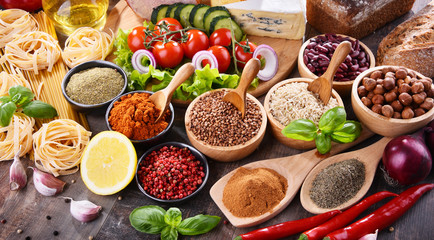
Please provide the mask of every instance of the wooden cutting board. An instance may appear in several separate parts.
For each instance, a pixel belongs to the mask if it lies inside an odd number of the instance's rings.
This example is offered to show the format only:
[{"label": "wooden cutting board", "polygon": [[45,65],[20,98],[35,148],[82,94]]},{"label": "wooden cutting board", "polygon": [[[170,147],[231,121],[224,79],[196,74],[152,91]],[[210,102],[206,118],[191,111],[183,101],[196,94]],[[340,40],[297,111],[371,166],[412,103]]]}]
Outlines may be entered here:
[{"label": "wooden cutting board", "polygon": [[[254,96],[258,97],[264,94],[274,85],[278,82],[287,78],[295,66],[299,50],[302,44],[302,40],[292,40],[275,38],[252,36],[248,36],[248,40],[258,45],[262,44],[266,44],[272,47],[277,52],[279,64],[278,71],[274,78],[268,81],[260,81],[259,86],[255,89],[251,88],[248,92]],[[137,16],[135,14],[127,4],[125,1],[120,1],[111,11],[107,19],[106,26],[105,25],[106,30],[110,29],[116,34],[119,28],[124,30],[133,28],[142,25],[144,19]],[[174,103],[178,105],[188,106],[189,101],[183,101],[175,100]],[[112,53],[106,60],[113,61],[115,57]]]}]

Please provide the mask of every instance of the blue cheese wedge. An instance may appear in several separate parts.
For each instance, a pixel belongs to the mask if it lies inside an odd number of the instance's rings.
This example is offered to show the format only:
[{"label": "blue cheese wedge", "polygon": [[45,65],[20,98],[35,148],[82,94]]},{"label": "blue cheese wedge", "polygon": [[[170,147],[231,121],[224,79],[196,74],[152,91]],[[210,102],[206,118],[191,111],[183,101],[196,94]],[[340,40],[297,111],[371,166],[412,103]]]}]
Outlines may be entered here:
[{"label": "blue cheese wedge", "polygon": [[246,34],[250,35],[271,37],[276,38],[282,38],[298,40],[303,38],[305,31],[306,22],[304,12],[304,1],[298,0],[248,0],[224,5],[228,10]]}]

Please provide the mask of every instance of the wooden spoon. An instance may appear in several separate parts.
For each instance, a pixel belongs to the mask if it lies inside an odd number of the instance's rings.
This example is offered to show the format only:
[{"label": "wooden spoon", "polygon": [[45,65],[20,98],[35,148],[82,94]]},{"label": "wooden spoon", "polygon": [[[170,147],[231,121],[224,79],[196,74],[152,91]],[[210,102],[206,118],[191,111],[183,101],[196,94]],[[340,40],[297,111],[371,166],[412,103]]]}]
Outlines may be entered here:
[{"label": "wooden spoon", "polygon": [[300,194],[301,205],[308,211],[314,214],[318,214],[333,210],[331,209],[321,208],[313,202],[309,195],[310,190],[312,187],[312,183],[318,174],[325,168],[331,164],[349,159],[355,158],[362,162],[365,166],[365,180],[361,188],[354,197],[353,197],[346,202],[332,209],[344,210],[358,202],[366,193],[369,189],[374,178],[377,167],[380,161],[385,147],[393,138],[384,137],[379,141],[369,146],[359,150],[341,154],[328,158],[317,165],[309,174],[306,178],[302,186]]},{"label": "wooden spoon", "polygon": [[251,58],[246,64],[243,70],[241,77],[240,82],[238,86],[235,90],[231,90],[224,95],[223,100],[224,101],[232,103],[242,114],[243,119],[245,115],[246,101],[246,92],[252,81],[257,75],[260,69],[261,65],[260,60],[256,58]]},{"label": "wooden spoon", "polygon": [[192,75],[195,69],[193,64],[191,63],[187,63],[180,67],[167,87],[161,90],[156,92],[150,96],[150,100],[155,104],[156,108],[160,110],[160,113],[156,121],[157,123],[159,120],[163,115],[167,108],[170,103],[170,101],[175,90],[187,79]]},{"label": "wooden spoon", "polygon": [[339,44],[332,56],[330,63],[325,73],[321,76],[317,78],[312,82],[308,86],[308,90],[314,93],[318,93],[320,98],[326,106],[331,96],[333,84],[333,80],[334,76],[340,65],[344,61],[346,57],[351,51],[351,43],[347,41],[343,41],[343,42]]},{"label": "wooden spoon", "polygon": [[278,205],[274,207],[271,211],[259,216],[253,217],[248,217],[244,218],[235,216],[227,209],[223,202],[223,192],[226,185],[230,178],[233,176],[237,169],[234,170],[224,176],[214,184],[210,190],[210,196],[234,227],[251,227],[266,221],[272,218],[286,208],[295,196],[300,188],[305,178],[313,167],[319,163],[323,159],[336,154],[361,142],[374,135],[373,133],[366,128],[365,127],[359,138],[355,142],[344,144],[333,144],[333,145],[329,154],[323,155],[319,154],[316,149],[296,155],[285,157],[258,161],[247,164],[241,167],[250,169],[259,168],[266,168],[273,169],[287,179],[288,187],[285,196]]}]

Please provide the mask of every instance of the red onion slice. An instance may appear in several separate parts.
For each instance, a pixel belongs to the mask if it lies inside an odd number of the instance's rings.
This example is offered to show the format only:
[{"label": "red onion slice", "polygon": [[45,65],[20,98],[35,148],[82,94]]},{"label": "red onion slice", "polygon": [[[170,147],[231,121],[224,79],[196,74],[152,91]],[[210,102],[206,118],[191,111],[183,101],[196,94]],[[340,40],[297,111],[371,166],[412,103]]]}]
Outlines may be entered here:
[{"label": "red onion slice", "polygon": [[132,64],[133,68],[143,74],[149,72],[149,66],[143,66],[141,63],[143,57],[147,57],[149,60],[151,65],[155,68],[157,64],[156,65],[156,61],[153,55],[150,51],[143,49],[142,49],[135,51],[132,57]]},{"label": "red onion slice", "polygon": [[253,54],[253,58],[258,58],[259,55],[265,59],[265,64],[264,68],[259,71],[257,77],[263,81],[267,81],[273,78],[277,72],[278,68],[278,58],[276,53],[272,47],[271,47],[267,45],[263,44],[258,46],[255,50]]},{"label": "red onion slice", "polygon": [[195,69],[199,70],[203,69],[202,65],[202,61],[204,60],[208,60],[210,63],[210,68],[218,68],[218,62],[216,57],[210,52],[206,50],[201,50],[203,51],[199,51],[193,56],[192,61],[192,62],[195,67]]}]

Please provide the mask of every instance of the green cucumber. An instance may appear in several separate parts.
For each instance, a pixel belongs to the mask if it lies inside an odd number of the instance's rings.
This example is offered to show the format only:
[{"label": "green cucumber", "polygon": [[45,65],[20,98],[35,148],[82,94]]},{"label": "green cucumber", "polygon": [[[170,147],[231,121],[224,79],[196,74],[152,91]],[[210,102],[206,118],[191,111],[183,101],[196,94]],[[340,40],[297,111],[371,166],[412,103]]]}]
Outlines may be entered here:
[{"label": "green cucumber", "polygon": [[194,4],[185,4],[182,6],[180,6],[176,8],[175,15],[175,20],[176,18],[179,22],[180,20],[181,25],[185,28],[189,26],[191,26],[191,24],[189,21],[189,19],[190,13],[195,6]]},{"label": "green cucumber", "polygon": [[167,10],[166,15],[166,17],[174,18],[175,16],[175,12],[178,7],[185,4],[181,3],[175,3],[171,5],[170,5]]},{"label": "green cucumber", "polygon": [[204,15],[203,19],[204,23],[204,28],[209,34],[213,33],[210,31],[210,25],[214,18],[221,16],[225,16],[230,17],[230,14],[226,8],[222,6],[217,6],[213,7],[210,7],[206,12]]},{"label": "green cucumber", "polygon": [[169,6],[170,5],[164,4],[159,6],[155,8],[154,7],[151,17],[151,21],[154,25],[160,20],[166,16],[167,8],[168,10]]},{"label": "green cucumber", "polygon": [[204,15],[206,12],[210,7],[210,6],[203,4],[199,4],[195,6],[190,13],[189,20],[189,21],[195,28],[204,29],[203,20]]},{"label": "green cucumber", "polygon": [[210,24],[210,27],[209,32],[211,33],[218,29],[223,28],[231,29],[232,27],[234,34],[234,36],[237,41],[241,41],[244,33],[243,32],[239,25],[231,18],[231,17],[222,15],[214,18]]}]

